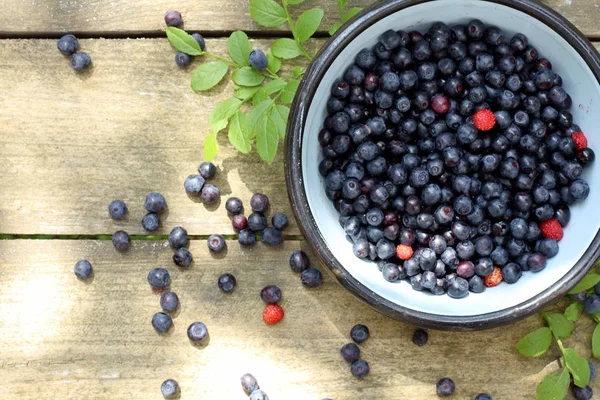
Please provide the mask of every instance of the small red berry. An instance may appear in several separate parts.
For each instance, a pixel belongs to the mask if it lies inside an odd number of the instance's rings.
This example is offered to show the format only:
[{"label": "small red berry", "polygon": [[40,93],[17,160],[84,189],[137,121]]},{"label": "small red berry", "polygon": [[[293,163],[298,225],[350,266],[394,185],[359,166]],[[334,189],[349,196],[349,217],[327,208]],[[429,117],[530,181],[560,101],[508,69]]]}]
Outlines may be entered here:
[{"label": "small red berry", "polygon": [[483,278],[485,286],[488,287],[493,287],[499,285],[503,278],[502,274],[501,269],[495,266],[492,273],[488,275]]},{"label": "small red berry", "polygon": [[396,247],[396,253],[397,257],[401,260],[406,260],[410,259],[413,255],[413,250],[411,246],[401,244]]},{"label": "small red berry", "polygon": [[478,111],[473,115],[473,122],[475,126],[478,130],[485,131],[491,130],[494,126],[496,122],[495,116],[494,116],[493,112],[488,109],[482,109]]},{"label": "small red berry", "polygon": [[434,96],[433,97],[431,101],[431,106],[434,111],[439,114],[443,114],[447,113],[450,107],[450,102],[447,96],[446,96],[442,94],[438,94]]},{"label": "small red berry", "polygon": [[234,215],[232,218],[232,226],[237,230],[242,230],[247,228],[248,224],[247,218],[243,215],[239,214],[238,215]]},{"label": "small red berry", "polygon": [[563,238],[564,234],[563,229],[560,223],[556,219],[552,218],[552,219],[547,220],[540,223],[540,228],[542,235],[546,238],[555,239],[553,240],[559,241]]},{"label": "small red berry", "polygon": [[579,131],[572,134],[571,137],[574,141],[576,145],[577,150],[580,151],[587,147],[588,147],[588,141],[584,133],[580,131]]},{"label": "small red berry", "polygon": [[270,304],[265,307],[263,314],[263,319],[267,325],[271,325],[275,324],[281,321],[284,316],[284,312],[283,308],[278,305],[274,304]]}]

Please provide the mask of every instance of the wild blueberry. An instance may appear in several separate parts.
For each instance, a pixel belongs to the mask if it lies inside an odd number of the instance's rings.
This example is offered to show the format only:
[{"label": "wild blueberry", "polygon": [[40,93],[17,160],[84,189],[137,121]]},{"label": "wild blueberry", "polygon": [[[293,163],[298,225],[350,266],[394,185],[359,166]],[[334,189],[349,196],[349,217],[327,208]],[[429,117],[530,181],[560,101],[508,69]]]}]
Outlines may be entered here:
[{"label": "wild blueberry", "polygon": [[588,385],[583,388],[580,388],[572,384],[571,389],[572,387],[573,396],[574,396],[576,400],[588,400],[592,399],[593,395],[593,391],[591,387]]},{"label": "wild blueberry", "polygon": [[58,50],[65,56],[70,56],[74,54],[78,50],[79,46],[79,42],[75,36],[71,34],[68,34],[63,36],[58,40],[57,45]]},{"label": "wild blueberry", "polygon": [[195,343],[201,343],[206,340],[208,336],[208,332],[207,328],[205,324],[201,322],[194,322],[188,327],[187,334],[189,340]]},{"label": "wild blueberry", "polygon": [[480,276],[476,275],[475,275],[469,279],[469,290],[474,293],[481,293],[485,291],[486,287],[483,280]]},{"label": "wild blueberry", "polygon": [[163,310],[168,312],[176,310],[179,304],[179,300],[178,297],[176,293],[169,291],[167,291],[162,293],[160,297],[160,305]]},{"label": "wild blueberry", "polygon": [[170,10],[165,14],[164,18],[166,25],[172,27],[176,27],[180,26],[183,22],[182,16],[180,12],[174,10]]},{"label": "wild blueberry", "polygon": [[190,175],[185,179],[184,184],[184,188],[188,193],[196,195],[200,193],[204,185],[205,181],[200,175],[192,174],[194,175]]},{"label": "wild blueberry", "polygon": [[184,68],[190,65],[192,58],[188,54],[181,52],[177,52],[175,55],[175,60],[177,65],[180,67]]},{"label": "wild blueberry", "polygon": [[435,273],[432,271],[426,271],[422,273],[421,278],[421,284],[422,288],[430,290],[434,289],[437,283],[437,279]]},{"label": "wild blueberry", "polygon": [[436,387],[437,395],[441,397],[447,397],[452,395],[455,391],[455,384],[453,380],[449,378],[442,378],[437,382]]},{"label": "wild blueberry", "polygon": [[360,350],[358,346],[354,343],[348,343],[341,347],[341,354],[345,361],[352,363],[359,359],[360,355]]},{"label": "wild blueberry", "polygon": [[589,194],[590,189],[588,184],[585,180],[577,179],[571,183],[569,189],[569,193],[577,200],[583,200],[587,198]]},{"label": "wild blueberry", "polygon": [[169,272],[163,268],[155,268],[148,272],[147,278],[148,282],[152,288],[157,289],[163,289],[168,287],[171,281]]},{"label": "wild blueberry", "polygon": [[74,272],[77,277],[78,278],[83,280],[88,278],[92,273],[93,271],[92,266],[90,262],[86,260],[80,260],[75,264],[74,268]]},{"label": "wild blueberry", "polygon": [[167,208],[167,204],[165,198],[160,193],[156,192],[151,192],[147,194],[144,204],[146,210],[151,213],[159,213],[163,211]]},{"label": "wild blueberry", "polygon": [[201,199],[203,203],[208,204],[212,204],[218,201],[220,197],[220,189],[215,186],[211,184],[207,183],[203,186],[201,193]]},{"label": "wild blueberry", "polygon": [[75,52],[71,57],[71,66],[75,71],[80,72],[85,70],[89,68],[92,64],[92,60],[88,53],[82,52]]},{"label": "wild blueberry", "polygon": [[475,400],[492,400],[492,398],[489,394],[485,393],[480,393],[482,394],[478,394],[475,398]]},{"label": "wild blueberry", "polygon": [[109,214],[113,219],[118,220],[123,219],[125,215],[127,212],[127,207],[125,203],[123,201],[119,200],[114,200],[109,204],[108,208]]},{"label": "wild blueberry", "polygon": [[187,231],[183,228],[179,226],[173,228],[169,235],[168,240],[170,246],[176,249],[183,247],[187,244],[188,238]]},{"label": "wild blueberry", "polygon": [[167,332],[171,327],[173,323],[172,318],[168,315],[162,312],[158,312],[153,315],[152,320],[152,325],[155,330],[159,333],[163,334]]},{"label": "wild blueberry", "polygon": [[256,240],[256,235],[253,230],[249,229],[243,229],[239,231],[238,237],[238,241],[240,245],[246,246],[250,246],[255,244]]},{"label": "wild blueberry", "polygon": [[267,304],[275,304],[281,300],[281,292],[280,288],[274,285],[270,285],[265,287],[261,290],[261,291],[260,295],[262,300]]},{"label": "wild blueberry", "polygon": [[199,33],[193,33],[191,36],[194,38],[200,47],[203,52],[206,49],[205,40]]},{"label": "wild blueberry", "polygon": [[322,274],[318,269],[314,268],[309,268],[302,271],[301,276],[301,283],[305,286],[310,288],[314,288],[319,287],[322,283]]},{"label": "wild blueberry", "polygon": [[274,227],[280,230],[286,227],[288,223],[288,219],[286,215],[282,213],[278,212],[273,215],[271,220],[273,227]]},{"label": "wild blueberry", "polygon": [[258,382],[254,376],[248,373],[246,373],[240,378],[241,384],[244,391],[247,395],[249,395],[256,390],[260,389],[259,388]]},{"label": "wild blueberry", "polygon": [[173,379],[166,379],[161,385],[161,392],[164,398],[168,399],[176,397],[180,389],[178,383]]},{"label": "wild blueberry", "polygon": [[310,261],[308,257],[304,251],[300,250],[296,250],[291,254],[289,263],[291,268],[293,272],[299,273],[310,267]]},{"label": "wild blueberry", "polygon": [[522,271],[519,265],[515,263],[510,263],[508,264],[502,268],[502,272],[503,278],[505,282],[510,284],[515,283],[519,280],[522,275]]},{"label": "wild blueberry", "polygon": [[207,242],[207,246],[210,251],[215,253],[219,253],[224,250],[226,246],[226,242],[222,235],[214,234],[208,238]]},{"label": "wild blueberry", "polygon": [[267,226],[267,222],[266,218],[262,213],[258,212],[252,212],[248,218],[248,228],[253,231],[256,232],[264,230]]},{"label": "wild blueberry", "polygon": [[362,343],[368,339],[370,335],[369,328],[364,325],[360,324],[356,324],[351,330],[350,335],[354,342],[358,343],[358,344]]},{"label": "wild blueberry", "polygon": [[267,57],[263,51],[259,49],[255,49],[250,52],[249,57],[249,61],[251,66],[256,69],[261,70],[265,69],[267,67],[268,63]]},{"label": "wild blueberry", "polygon": [[178,249],[174,252],[173,259],[174,263],[179,266],[182,267],[188,267],[191,263],[193,259],[193,257],[191,253],[187,248],[183,247]]},{"label": "wild blueberry", "polygon": [[232,274],[226,273],[221,275],[220,275],[218,279],[218,286],[221,291],[225,293],[229,293],[233,291],[235,289],[236,285],[236,279]]},{"label": "wild blueberry", "polygon": [[352,375],[358,378],[362,378],[366,376],[367,375],[369,371],[369,366],[368,364],[365,360],[359,359],[355,361],[354,361],[351,366],[351,371]]},{"label": "wild blueberry", "polygon": [[272,227],[265,227],[263,231],[262,238],[262,242],[266,244],[271,246],[275,246],[281,244],[283,240],[282,234],[280,230],[276,228]]},{"label": "wild blueberry", "polygon": [[468,296],[469,285],[468,281],[458,276],[448,281],[448,287],[447,292],[450,297],[459,299]]},{"label": "wild blueberry", "polygon": [[203,178],[207,180],[212,179],[216,174],[217,170],[215,165],[211,162],[203,162],[198,166],[198,171]]},{"label": "wild blueberry", "polygon": [[538,272],[542,270],[546,267],[547,261],[546,257],[544,254],[540,253],[535,253],[531,255],[530,255],[527,260],[527,267],[533,272]]},{"label": "wild blueberry", "polygon": [[117,250],[123,251],[128,249],[130,244],[130,239],[128,234],[124,231],[116,231],[112,236],[112,242],[114,246]]},{"label": "wild blueberry", "polygon": [[589,295],[585,301],[584,302],[584,312],[585,312],[589,314],[593,314],[599,311],[600,311],[600,296],[594,293],[590,295]]}]

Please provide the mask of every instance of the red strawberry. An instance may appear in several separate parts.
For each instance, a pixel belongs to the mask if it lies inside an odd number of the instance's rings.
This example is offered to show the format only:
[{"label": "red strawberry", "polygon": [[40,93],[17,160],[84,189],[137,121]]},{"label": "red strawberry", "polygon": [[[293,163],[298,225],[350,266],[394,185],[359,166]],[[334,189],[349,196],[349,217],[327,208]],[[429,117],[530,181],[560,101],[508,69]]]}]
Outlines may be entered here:
[{"label": "red strawberry", "polygon": [[268,325],[272,325],[277,323],[282,320],[284,316],[284,312],[283,308],[278,305],[274,304],[270,304],[265,307],[263,314],[263,319]]},{"label": "red strawberry", "polygon": [[587,147],[588,147],[588,142],[586,137],[584,133],[580,131],[579,131],[572,134],[571,137],[574,141],[576,145],[578,151],[580,151]]},{"label": "red strawberry", "polygon": [[493,272],[489,275],[488,275],[483,278],[485,286],[488,287],[493,287],[498,285],[503,279],[502,273],[499,267],[494,267]]},{"label": "red strawberry", "polygon": [[564,232],[563,234],[563,229],[560,223],[556,219],[552,218],[552,219],[547,220],[540,223],[540,228],[542,235],[546,238],[550,238],[559,241],[563,238]]},{"label": "red strawberry", "polygon": [[411,246],[401,244],[396,247],[396,256],[401,260],[406,260],[410,259],[413,255],[413,250]]},{"label": "red strawberry", "polygon": [[488,109],[482,109],[478,111],[473,115],[473,123],[477,129],[483,131],[487,131],[493,128],[496,122],[495,116],[494,116],[493,112]]}]

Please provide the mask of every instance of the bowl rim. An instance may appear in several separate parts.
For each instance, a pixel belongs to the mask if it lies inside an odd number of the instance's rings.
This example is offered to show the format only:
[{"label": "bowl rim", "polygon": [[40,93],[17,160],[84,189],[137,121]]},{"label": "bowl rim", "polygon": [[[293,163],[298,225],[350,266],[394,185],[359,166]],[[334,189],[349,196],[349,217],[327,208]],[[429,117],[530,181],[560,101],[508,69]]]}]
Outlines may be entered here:
[{"label": "bowl rim", "polygon": [[[331,252],[322,236],[309,206],[304,186],[302,162],[302,138],[312,99],[324,75],[331,64],[349,43],[368,27],[381,19],[411,6],[438,0],[388,0],[365,9],[334,34],[320,50],[304,75],[292,105],[286,135],[284,168],[288,193],[294,215],[303,234],[322,263],[328,266],[341,284],[354,295],[378,311],[392,318],[408,323],[428,328],[447,330],[473,330],[486,329],[508,324],[529,316],[549,303],[566,294],[590,269],[600,254],[600,230],[596,235],[583,255],[564,276],[544,291],[522,303],[499,311],[469,316],[450,316],[428,313],[411,309],[390,301],[369,289],[350,274]],[[480,0],[510,7],[529,15],[543,23],[563,37],[581,56],[596,78],[600,83],[600,56],[593,46],[581,32],[561,15],[548,7],[530,0]]]}]

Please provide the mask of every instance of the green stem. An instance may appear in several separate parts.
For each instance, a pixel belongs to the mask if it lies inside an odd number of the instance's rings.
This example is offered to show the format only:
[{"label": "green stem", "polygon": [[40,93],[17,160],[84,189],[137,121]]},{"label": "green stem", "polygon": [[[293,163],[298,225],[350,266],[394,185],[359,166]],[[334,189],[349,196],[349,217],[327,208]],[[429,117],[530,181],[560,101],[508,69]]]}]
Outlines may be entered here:
[{"label": "green stem", "polygon": [[235,67],[239,67],[238,65],[231,61],[225,58],[211,53],[204,52],[201,54],[224,62],[231,66]]},{"label": "green stem", "polygon": [[300,42],[297,38],[296,32],[295,30],[293,21],[290,14],[288,10],[288,5],[287,0],[282,0],[282,4],[285,12],[287,21],[294,38],[298,47],[302,53],[308,60],[311,63],[313,59]]}]

